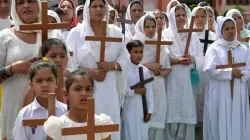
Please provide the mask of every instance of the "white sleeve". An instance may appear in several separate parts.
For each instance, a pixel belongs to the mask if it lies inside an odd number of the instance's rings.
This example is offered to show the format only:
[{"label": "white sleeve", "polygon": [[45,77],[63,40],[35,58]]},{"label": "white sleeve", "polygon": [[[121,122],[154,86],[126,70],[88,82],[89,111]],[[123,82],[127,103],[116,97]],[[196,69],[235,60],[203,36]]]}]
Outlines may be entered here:
[{"label": "white sleeve", "polygon": [[[154,99],[153,95],[152,82],[149,83],[145,85],[146,91],[146,97],[147,105],[148,113],[153,114],[154,104]],[[151,78],[150,77],[150,73],[148,69],[145,77],[145,79]]]},{"label": "white sleeve", "polygon": [[23,113],[19,113],[19,114],[15,122],[14,128],[13,131],[13,140],[29,140],[27,134],[25,127],[24,127],[22,122],[24,118],[23,117]]},{"label": "white sleeve", "polygon": [[7,54],[7,46],[3,43],[6,41],[4,41],[2,36],[0,34],[0,67],[4,67],[5,65]]},{"label": "white sleeve", "polygon": [[[97,116],[96,114],[96,124],[99,125],[108,125],[113,124],[112,120],[110,119],[112,118],[104,114],[100,114],[100,116]],[[106,132],[101,134],[101,139],[105,139],[106,138],[110,135],[111,135],[111,132]]]},{"label": "white sleeve", "polygon": [[69,62],[72,63],[71,66],[73,69],[77,69],[78,65],[77,60],[77,38],[78,40],[77,33],[78,33],[77,28],[73,28],[69,33],[67,37],[66,42],[70,51],[73,52],[73,56],[70,56],[70,58]]},{"label": "white sleeve", "polygon": [[45,132],[47,135],[55,140],[60,140],[62,136],[61,131],[63,127],[63,124],[60,119],[54,116],[52,116],[48,118],[46,122],[45,122],[43,127]]}]

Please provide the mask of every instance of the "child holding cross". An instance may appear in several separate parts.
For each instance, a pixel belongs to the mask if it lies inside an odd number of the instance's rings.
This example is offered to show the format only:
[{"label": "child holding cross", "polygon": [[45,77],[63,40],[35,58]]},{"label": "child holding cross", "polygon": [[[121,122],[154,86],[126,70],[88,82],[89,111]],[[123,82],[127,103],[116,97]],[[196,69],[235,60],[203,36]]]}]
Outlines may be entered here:
[{"label": "child holding cross", "polygon": [[[140,82],[139,73],[139,67],[143,67],[143,74],[145,78],[150,78],[150,71],[144,66],[140,64],[141,61],[143,57],[143,51],[144,47],[143,43],[138,40],[132,40],[127,44],[127,48],[130,54],[131,64],[127,80],[127,86],[128,84],[127,92],[126,92],[124,105],[122,118],[123,122],[123,126],[122,130],[123,134],[123,140],[148,140],[148,128],[149,130],[148,120],[149,122],[153,113],[154,105],[154,101],[152,88],[152,84],[150,83],[146,84],[144,88],[138,87],[133,90],[129,87],[134,85],[139,82]],[[147,112],[146,116],[144,116],[142,100],[142,95],[146,95],[147,108]]]},{"label": "child holding cross", "polygon": [[[29,72],[30,81],[29,84],[31,89],[36,95],[36,97],[32,103],[25,107],[20,111],[16,120],[13,132],[13,139],[16,140],[42,140],[46,139],[46,135],[43,130],[43,126],[23,126],[23,120],[26,119],[43,118],[47,118],[48,116],[48,94],[50,93],[54,93],[57,86],[57,76],[58,76],[55,65],[49,62],[43,61],[38,61],[31,65]],[[61,103],[57,101],[56,100],[55,107],[56,116],[60,116],[64,114],[66,112],[67,108],[65,104]]]},{"label": "child holding cross", "polygon": [[[66,80],[66,87],[68,102],[68,106],[69,110],[64,115],[59,118],[52,116],[46,121],[44,125],[44,129],[47,134],[48,135],[55,140],[71,140],[75,139],[80,140],[87,140],[87,135],[62,136],[61,129],[67,127],[82,126],[86,126],[87,124],[87,112],[88,108],[87,99],[94,96],[94,81],[90,76],[89,74],[80,70],[77,70],[71,73],[70,73]],[[105,115],[106,114],[101,114],[99,115],[95,115],[95,123],[98,125],[112,124],[111,118],[110,117]],[[95,136],[95,140],[110,140],[110,133],[97,133]]]}]

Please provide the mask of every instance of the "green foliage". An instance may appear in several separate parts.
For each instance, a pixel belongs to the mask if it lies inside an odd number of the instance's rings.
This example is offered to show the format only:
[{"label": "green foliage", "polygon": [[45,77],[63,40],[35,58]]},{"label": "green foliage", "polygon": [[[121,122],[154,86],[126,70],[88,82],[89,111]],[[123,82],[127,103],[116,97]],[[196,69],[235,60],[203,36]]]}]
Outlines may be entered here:
[{"label": "green foliage", "polygon": [[196,7],[197,7],[197,4],[190,4],[192,5],[188,5],[191,11]]}]

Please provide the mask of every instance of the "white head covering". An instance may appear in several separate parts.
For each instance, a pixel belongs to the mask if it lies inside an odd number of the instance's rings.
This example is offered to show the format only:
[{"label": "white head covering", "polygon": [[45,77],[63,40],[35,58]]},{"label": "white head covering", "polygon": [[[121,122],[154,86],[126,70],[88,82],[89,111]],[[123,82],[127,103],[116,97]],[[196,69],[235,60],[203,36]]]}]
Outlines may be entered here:
[{"label": "white head covering", "polygon": [[51,10],[48,10],[48,15],[55,18],[57,23],[61,23],[61,21],[57,13]]},{"label": "white head covering", "polygon": [[112,7],[113,6],[108,5],[108,8],[109,12],[114,11],[115,13],[114,23],[112,24],[117,25],[118,25],[117,18],[118,18],[118,14],[117,10]]},{"label": "white head covering", "polygon": [[223,24],[226,22],[224,21],[231,20],[232,20],[235,25],[235,29],[236,27],[237,29],[236,24],[233,18],[229,17],[226,17],[220,16],[218,17],[217,18],[217,24],[216,33],[218,39],[220,39],[216,41],[216,43],[227,47],[230,48],[234,48],[238,47],[241,43],[238,41],[237,40],[237,33],[235,36],[233,41],[228,41],[223,38],[222,34],[222,30]]},{"label": "white head covering", "polygon": [[[20,18],[16,10],[16,0],[12,0],[11,7],[11,16],[15,24],[14,28],[16,31],[20,31],[20,30],[19,27],[21,25],[25,24]],[[39,11],[37,19],[39,24],[40,22],[41,24],[41,1],[39,0],[37,0]],[[41,31],[37,31],[31,30],[33,31],[21,31],[22,32],[30,33],[35,32],[39,32]]]},{"label": "white head covering", "polygon": [[160,10],[159,9],[155,9],[152,13],[153,16],[155,14],[153,13],[157,11],[161,12],[164,19],[163,21],[163,25],[162,30],[166,29],[167,27],[165,21],[165,16],[162,14],[166,14],[164,13]]},{"label": "white head covering", "polygon": [[168,17],[171,9],[171,6],[173,2],[177,2],[177,6],[178,5],[182,4],[177,0],[172,0],[168,3],[166,11],[167,15]]},{"label": "white head covering", "polygon": [[77,17],[77,14],[79,10],[83,10],[84,6],[85,5],[79,5],[78,7],[77,5],[75,12],[76,12],[75,14]]},{"label": "white head covering", "polygon": [[[130,34],[130,36],[134,36],[135,34],[135,24],[134,23],[132,24],[125,24],[125,26],[126,32]],[[125,19],[130,20],[132,20],[130,12],[131,8],[131,3],[132,5],[135,1],[132,1],[128,6],[127,9],[125,16]],[[139,2],[142,4],[140,5],[144,5],[139,1],[137,1],[135,2]]]},{"label": "white head covering", "polygon": [[213,25],[213,29],[216,30],[216,25],[217,27],[216,23],[217,25],[215,18],[215,14],[213,9],[209,6],[204,6],[205,9],[211,11],[212,13],[212,14],[214,21]]},{"label": "white head covering", "polygon": [[[204,10],[207,17],[206,19],[206,23],[204,27],[204,30],[207,30],[208,28],[208,15],[206,9],[203,7],[198,7],[200,6],[196,7],[192,10],[192,16],[195,16],[197,11],[200,9],[203,9]],[[196,28],[195,22],[194,24],[194,28]]]}]

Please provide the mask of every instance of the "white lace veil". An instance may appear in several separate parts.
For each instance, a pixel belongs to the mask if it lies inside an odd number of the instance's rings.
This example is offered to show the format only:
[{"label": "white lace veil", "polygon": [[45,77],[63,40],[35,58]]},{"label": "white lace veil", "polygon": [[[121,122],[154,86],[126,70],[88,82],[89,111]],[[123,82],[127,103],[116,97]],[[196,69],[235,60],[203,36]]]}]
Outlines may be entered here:
[{"label": "white lace veil", "polygon": [[[37,31],[33,30],[29,31],[20,31],[20,30],[19,26],[25,24],[20,18],[16,10],[16,0],[12,0],[11,5],[11,16],[15,24],[14,28],[17,32],[18,31],[27,33],[40,32],[42,31]],[[38,23],[41,23],[41,1],[39,0],[37,0],[38,6],[39,8],[39,12],[37,17],[38,19],[37,18]]]}]

